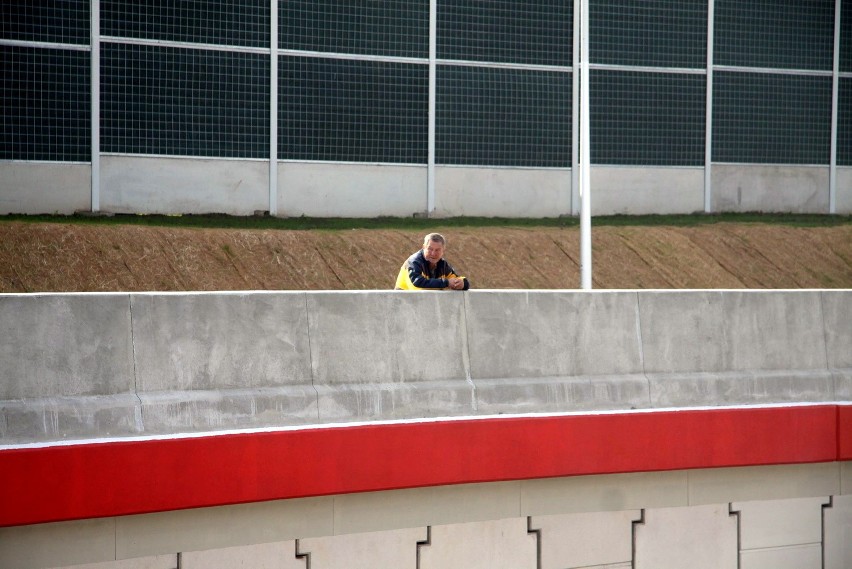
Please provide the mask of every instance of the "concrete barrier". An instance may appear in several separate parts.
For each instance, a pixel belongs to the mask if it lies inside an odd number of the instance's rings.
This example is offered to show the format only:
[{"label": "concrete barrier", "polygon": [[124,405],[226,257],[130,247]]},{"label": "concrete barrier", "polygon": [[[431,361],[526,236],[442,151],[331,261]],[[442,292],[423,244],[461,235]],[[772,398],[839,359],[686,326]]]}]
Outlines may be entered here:
[{"label": "concrete barrier", "polygon": [[81,294],[0,295],[0,444],[343,422],[522,413],[840,401],[852,399],[852,291],[479,291],[463,293],[404,293],[391,291]]}]

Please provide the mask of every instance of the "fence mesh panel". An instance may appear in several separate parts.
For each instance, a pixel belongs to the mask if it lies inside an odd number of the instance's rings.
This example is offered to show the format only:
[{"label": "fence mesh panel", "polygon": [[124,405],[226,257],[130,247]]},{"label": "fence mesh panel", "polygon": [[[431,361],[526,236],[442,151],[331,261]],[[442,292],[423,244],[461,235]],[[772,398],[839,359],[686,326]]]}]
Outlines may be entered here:
[{"label": "fence mesh panel", "polygon": [[101,33],[106,36],[116,36],[141,39],[268,48],[270,40],[270,17],[268,0],[245,0],[224,2],[216,0],[182,0],[178,2],[163,0],[101,0]]},{"label": "fence mesh panel", "polygon": [[60,161],[89,161],[91,157],[91,142],[90,119],[91,113],[89,53],[83,51],[7,46],[0,46],[0,135],[0,159]]},{"label": "fence mesh panel", "polygon": [[86,45],[90,44],[90,9],[88,0],[50,0],[42,1],[22,0],[3,0],[0,4],[0,38],[14,40],[62,43]]},{"label": "fence mesh panel", "polygon": [[280,159],[293,159],[412,163],[425,163],[427,158],[427,142],[428,70],[426,65],[413,64],[305,57],[287,57],[279,60],[279,119],[278,150]]},{"label": "fence mesh panel", "polygon": [[103,152],[214,157],[269,158],[269,57],[263,54],[243,53],[141,45],[105,44],[101,51],[101,148]]},{"label": "fence mesh panel", "polygon": [[428,57],[429,39],[429,0],[387,0],[380,2],[341,2],[337,0],[288,0],[279,3],[279,46],[284,49],[383,56]]},{"label": "fence mesh panel", "polygon": [[443,59],[528,64],[570,66],[572,61],[573,1],[560,0],[519,2],[510,0],[496,0],[485,2],[474,0],[444,0],[438,2],[437,56]]},{"label": "fence mesh panel", "polygon": [[591,72],[590,95],[590,123],[591,161],[596,164],[701,166],[704,162],[705,130],[705,99],[706,79],[705,75],[676,74],[652,72],[595,70]]},{"label": "fence mesh panel", "polygon": [[704,68],[706,64],[707,13],[707,0],[645,0],[641,2],[601,1],[590,2],[590,62],[602,64],[664,67]]},{"label": "fence mesh panel", "polygon": [[542,167],[569,167],[571,163],[571,73],[481,67],[441,66],[437,69],[436,160],[440,164],[537,166]]},{"label": "fence mesh panel", "polygon": [[833,58],[834,18],[835,0],[754,0],[750,1],[734,0],[715,0],[714,62],[719,65],[788,69],[832,70]]},{"label": "fence mesh panel", "polygon": [[713,161],[724,162],[783,164],[825,164],[829,163],[832,77],[821,77],[760,73],[717,72],[714,76],[713,137]]}]

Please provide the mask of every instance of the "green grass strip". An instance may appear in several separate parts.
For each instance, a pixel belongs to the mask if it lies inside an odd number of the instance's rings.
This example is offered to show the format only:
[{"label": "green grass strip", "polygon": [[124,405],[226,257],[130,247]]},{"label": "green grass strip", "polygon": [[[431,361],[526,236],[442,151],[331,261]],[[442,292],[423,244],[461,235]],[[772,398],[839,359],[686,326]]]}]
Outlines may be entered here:
[{"label": "green grass strip", "polygon": [[[450,218],[394,217],[360,218],[318,218],[304,217],[282,218],[266,216],[233,216],[221,214],[189,215],[144,215],[132,214],[100,215],[94,214],[56,215],[29,215],[11,214],[0,217],[0,223],[12,221],[34,223],[58,223],[108,226],[125,225],[196,228],[219,228],[265,230],[271,229],[288,230],[325,230],[382,229],[425,230],[438,226],[459,228],[482,227],[579,227],[579,217],[529,218],[459,217]],[[852,215],[733,213],[715,214],[649,215],[632,216],[628,215],[598,216],[592,219],[592,226],[674,226],[683,227],[709,225],[720,223],[759,224],[770,224],[805,227],[826,227],[852,224]]]}]

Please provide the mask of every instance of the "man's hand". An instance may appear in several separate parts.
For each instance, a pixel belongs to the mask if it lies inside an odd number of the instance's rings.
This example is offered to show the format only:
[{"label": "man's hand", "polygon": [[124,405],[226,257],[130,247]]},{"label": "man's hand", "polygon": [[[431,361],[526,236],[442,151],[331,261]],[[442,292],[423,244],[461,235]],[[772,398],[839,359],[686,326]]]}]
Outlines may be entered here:
[{"label": "man's hand", "polygon": [[464,279],[460,278],[454,278],[456,277],[448,279],[449,288],[453,290],[464,290]]}]

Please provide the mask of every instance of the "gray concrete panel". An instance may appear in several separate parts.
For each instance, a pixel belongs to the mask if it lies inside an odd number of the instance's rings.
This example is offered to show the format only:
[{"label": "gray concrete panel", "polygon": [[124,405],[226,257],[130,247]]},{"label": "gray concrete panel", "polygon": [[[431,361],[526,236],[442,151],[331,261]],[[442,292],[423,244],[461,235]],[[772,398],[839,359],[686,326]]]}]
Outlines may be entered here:
[{"label": "gray concrete panel", "polygon": [[114,540],[112,554],[117,560],[187,551],[194,551],[278,542],[296,538],[333,535],[333,499],[329,497],[271,501],[260,503],[176,511],[114,518]]},{"label": "gray concrete panel", "polygon": [[452,381],[423,381],[400,383],[363,383],[339,385],[319,385],[315,386],[320,422],[403,419],[408,418],[456,416],[476,414],[476,407],[473,384],[463,379]]},{"label": "gray concrete panel", "polygon": [[341,495],[334,498],[334,524],[335,534],[370,532],[393,529],[500,519],[520,516],[519,506],[520,482],[498,482],[478,484],[464,484]]},{"label": "gray concrete panel", "polygon": [[648,381],[642,374],[623,376],[605,376],[481,379],[475,380],[476,410],[480,414],[557,412],[566,411],[629,409],[648,408],[650,403]]},{"label": "gray concrete panel", "polygon": [[688,471],[671,471],[667,472],[632,473],[595,476],[583,476],[521,481],[521,514],[531,516],[606,511],[616,511],[654,507],[686,506],[688,502]]},{"label": "gray concrete panel", "polygon": [[807,166],[724,164],[712,164],[712,192],[711,207],[713,212],[747,212],[828,213],[829,197],[829,168],[825,166]]},{"label": "gray concrete panel", "polygon": [[310,385],[311,378],[304,293],[281,293],[241,292],[237,293],[146,294],[131,294],[136,372],[139,392],[160,391],[177,391]]},{"label": "gray concrete panel", "polygon": [[29,295],[0,295],[0,373],[0,400],[47,397],[109,395],[133,392],[134,388],[130,328],[130,305],[127,294],[59,294]]},{"label": "gray concrete panel", "polygon": [[471,375],[473,379],[562,377],[604,375],[626,375],[642,372],[638,331],[638,316],[635,292],[487,291],[473,291],[469,293],[467,311]]},{"label": "gray concrete panel", "polygon": [[186,214],[227,213],[233,215],[251,215],[256,211],[269,210],[269,167],[265,162],[248,160],[177,157],[128,156],[105,155],[100,159],[100,204],[102,210],[117,213],[156,214]]},{"label": "gray concrete panel", "polygon": [[751,370],[755,369],[780,370],[826,369],[826,348],[819,291],[726,291],[723,297],[724,309],[725,351],[728,355],[727,370]]},{"label": "gray concrete panel", "polygon": [[847,569],[852,566],[852,496],[833,496],[832,505],[824,510],[824,532],[823,536],[824,550],[824,569]]},{"label": "gray concrete panel", "polygon": [[5,401],[0,401],[0,440],[4,444],[26,443],[80,438],[126,436],[139,434],[143,429],[139,399],[132,393],[107,396],[72,397],[58,397]]},{"label": "gray concrete panel", "polygon": [[110,518],[96,519],[0,528],[0,567],[11,569],[40,569],[110,560],[115,560],[115,518]]},{"label": "gray concrete panel", "polygon": [[825,338],[827,357],[827,364],[830,369],[846,369],[852,373],[852,290],[826,290],[820,292],[825,330]]},{"label": "gray concrete panel", "polygon": [[431,292],[372,291],[368,292],[321,292],[308,295],[308,307],[311,357],[315,383],[319,385],[355,385],[457,380],[466,378],[464,362],[465,342],[463,311],[465,294],[441,291]]},{"label": "gray concrete panel", "polygon": [[730,405],[835,401],[835,375],[824,370],[802,371],[758,371],[678,374],[648,374],[652,407],[724,406]]},{"label": "gray concrete panel", "polygon": [[317,423],[316,391],[309,384],[267,388],[188,391],[148,392],[138,394],[141,405],[141,419],[145,432],[152,434],[229,429],[284,426]]},{"label": "gray concrete panel", "polygon": [[714,504],[703,506],[676,508],[646,509],[644,513],[644,522],[636,525],[634,536],[635,541],[633,562],[635,569],[738,569],[738,544],[737,519],[729,514],[727,504]]},{"label": "gray concrete panel", "polygon": [[725,349],[725,326],[723,308],[724,293],[720,291],[644,291],[637,293],[641,323],[641,336],[645,373],[718,372],[728,370]]},{"label": "gray concrete panel", "polygon": [[91,209],[92,188],[91,165],[54,162],[20,162],[4,160],[0,162],[0,215],[11,214],[61,214],[70,215],[78,211],[87,211]]},{"label": "gray concrete panel", "polygon": [[788,499],[827,496],[840,493],[840,467],[842,463],[833,462],[826,463],[706,469],[688,470],[689,490],[689,504],[694,505],[741,501]]}]

